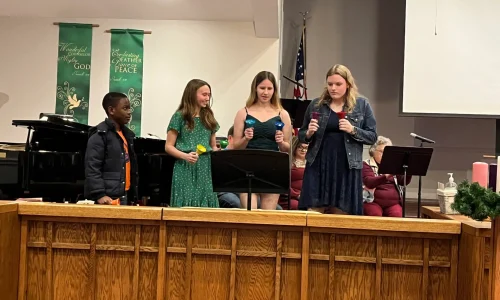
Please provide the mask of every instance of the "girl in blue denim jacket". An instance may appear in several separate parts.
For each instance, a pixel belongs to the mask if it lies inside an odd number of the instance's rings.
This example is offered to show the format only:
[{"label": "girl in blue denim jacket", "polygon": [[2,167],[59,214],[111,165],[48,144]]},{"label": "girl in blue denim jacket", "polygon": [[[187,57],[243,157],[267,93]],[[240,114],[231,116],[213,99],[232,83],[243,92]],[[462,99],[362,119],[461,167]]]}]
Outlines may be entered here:
[{"label": "girl in blue denim jacket", "polygon": [[363,215],[362,157],[363,145],[372,145],[377,140],[376,121],[367,99],[359,95],[354,79],[349,69],[342,65],[335,65],[327,72],[326,79],[327,84],[321,97],[312,101],[306,111],[302,127],[299,132],[299,139],[303,142],[310,143],[306,158],[307,162],[305,172],[301,196],[299,200],[299,209],[308,209],[323,212],[328,208],[333,212],[357,215]]}]

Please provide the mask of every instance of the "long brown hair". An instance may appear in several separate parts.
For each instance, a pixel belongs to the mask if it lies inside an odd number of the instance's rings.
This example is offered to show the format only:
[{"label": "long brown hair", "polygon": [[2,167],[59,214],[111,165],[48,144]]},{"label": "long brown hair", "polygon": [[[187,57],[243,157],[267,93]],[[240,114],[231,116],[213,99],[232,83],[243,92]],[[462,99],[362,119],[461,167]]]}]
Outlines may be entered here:
[{"label": "long brown hair", "polygon": [[[194,129],[194,117],[196,113],[197,107],[197,93],[198,89],[206,85],[211,90],[211,86],[206,82],[200,79],[191,79],[187,84],[183,93],[182,99],[178,109],[181,113],[185,122],[186,122],[187,128],[191,130]],[[215,130],[217,126],[217,122],[215,119],[214,114],[209,105],[201,108],[199,114],[200,120],[205,127],[210,130]]]},{"label": "long brown hair", "polygon": [[271,72],[265,71],[260,71],[254,78],[251,84],[251,89],[250,94],[246,102],[246,106],[247,108],[255,104],[258,100],[257,90],[257,86],[265,80],[269,80],[272,84],[274,89],[273,95],[271,98],[271,106],[277,109],[283,109],[279,98],[277,89],[278,89],[275,77]]},{"label": "long brown hair", "polygon": [[[347,88],[345,96],[344,94],[345,100],[345,104],[347,108],[347,112],[352,112],[356,104],[356,99],[359,95],[357,86],[356,85],[355,80],[350,71],[345,65],[336,64],[328,70],[325,80],[329,77],[333,75],[339,75],[346,80]],[[323,93],[320,97],[320,101],[318,101],[318,106],[324,103],[331,103],[332,99],[328,91],[328,88],[325,86]]]}]

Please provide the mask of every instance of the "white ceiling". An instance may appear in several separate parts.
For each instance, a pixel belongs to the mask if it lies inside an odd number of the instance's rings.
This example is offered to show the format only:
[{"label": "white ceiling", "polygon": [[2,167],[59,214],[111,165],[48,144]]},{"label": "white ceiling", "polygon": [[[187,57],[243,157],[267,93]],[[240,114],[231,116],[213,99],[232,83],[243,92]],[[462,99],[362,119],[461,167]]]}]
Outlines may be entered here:
[{"label": "white ceiling", "polygon": [[153,20],[191,20],[214,21],[254,21],[256,36],[277,38],[279,30],[278,15],[278,0],[0,0],[0,16],[23,17],[80,18],[134,19]]}]

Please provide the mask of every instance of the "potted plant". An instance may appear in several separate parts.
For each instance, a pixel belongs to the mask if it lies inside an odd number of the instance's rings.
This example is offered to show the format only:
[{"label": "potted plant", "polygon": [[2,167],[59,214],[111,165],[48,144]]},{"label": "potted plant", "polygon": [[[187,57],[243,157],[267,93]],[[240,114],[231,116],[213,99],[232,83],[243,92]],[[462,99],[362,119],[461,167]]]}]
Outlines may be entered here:
[{"label": "potted plant", "polygon": [[500,194],[493,191],[491,189],[480,186],[477,182],[471,183],[464,181],[458,185],[454,203],[451,205],[452,209],[477,221],[485,221],[488,217],[491,221],[491,257],[490,282],[491,300],[500,300]]}]

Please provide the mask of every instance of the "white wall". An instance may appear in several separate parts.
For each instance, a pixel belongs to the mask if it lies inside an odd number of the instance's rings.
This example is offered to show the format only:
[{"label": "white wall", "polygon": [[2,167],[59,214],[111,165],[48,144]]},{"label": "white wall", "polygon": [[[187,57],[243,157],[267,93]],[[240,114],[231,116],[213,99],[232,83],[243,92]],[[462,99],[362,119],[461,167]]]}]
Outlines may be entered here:
[{"label": "white wall", "polygon": [[250,90],[250,85],[253,78],[259,71],[268,70],[278,76],[279,58],[279,39],[256,38],[252,22],[151,21],[131,20],[77,19],[11,18],[2,17],[0,23],[0,142],[21,142],[25,141],[27,130],[10,125],[13,119],[37,119],[40,112],[55,112],[57,64],[58,26],[52,25],[54,21],[63,22],[92,23],[101,25],[93,30],[92,61],[90,93],[89,125],[94,125],[103,120],[105,115],[101,105],[103,96],[109,91],[109,64],[110,34],[103,31],[113,28],[128,28],[152,30],[152,35],[144,35],[144,65],[142,121],[142,136],[152,133],[164,137],[169,120],[179,104],[182,93],[187,82],[193,78],[199,78],[211,83],[214,100],[213,110],[221,126],[220,136],[225,136],[234,119],[237,110],[243,106]]},{"label": "white wall", "polygon": [[[413,132],[437,141],[428,174],[423,180],[423,198],[435,199],[436,181],[447,181],[447,172],[454,172],[455,181],[461,181],[467,177],[474,161],[482,161],[482,154],[493,154],[495,141],[495,120],[410,117],[399,117],[399,104],[404,58],[405,1],[397,0],[313,0],[309,1],[297,0],[284,0],[284,13],[282,73],[294,78],[295,58],[299,42],[302,19],[298,12],[309,10],[309,18],[307,22],[307,84],[309,88],[308,97],[312,99],[319,96],[323,88],[327,70],[336,63],[347,65],[353,73],[361,92],[369,98],[376,116],[378,133],[388,137],[397,145],[413,145],[415,141],[408,135]],[[293,97],[293,86],[282,80],[282,97]],[[408,198],[415,198],[418,185],[418,177],[408,187]],[[425,83],[422,88],[425,97]]]},{"label": "white wall", "polygon": [[[500,105],[498,105],[498,96],[500,92],[500,86],[496,80],[484,80],[498,77],[498,71],[500,67],[500,61],[497,57],[500,50],[500,39],[491,37],[497,36],[500,29],[500,24],[497,17],[500,10],[500,1],[482,0],[467,1],[447,0],[407,0],[406,5],[406,20],[405,63],[403,102],[402,110],[406,113],[417,114],[442,114],[485,115],[495,118],[500,115]],[[480,76],[464,76],[463,69],[471,65],[475,66],[473,73]],[[427,97],[422,97],[422,84],[424,80],[428,93]],[[473,95],[466,92],[468,86],[473,87]],[[469,102],[472,96],[474,100],[474,106]],[[471,22],[464,22],[465,18]]]}]

